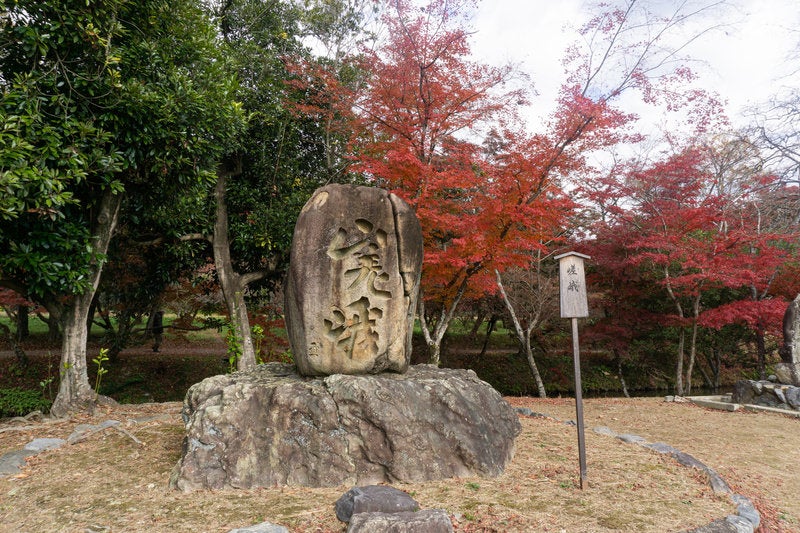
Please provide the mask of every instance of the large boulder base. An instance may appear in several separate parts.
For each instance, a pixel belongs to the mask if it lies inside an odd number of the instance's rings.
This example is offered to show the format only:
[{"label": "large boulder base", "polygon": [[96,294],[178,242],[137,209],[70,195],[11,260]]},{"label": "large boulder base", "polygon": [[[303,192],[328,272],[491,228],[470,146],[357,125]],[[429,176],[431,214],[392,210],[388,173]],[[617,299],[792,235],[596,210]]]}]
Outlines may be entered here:
[{"label": "large boulder base", "polygon": [[185,399],[183,415],[187,430],[182,456],[173,473],[171,484],[180,490],[297,486],[317,487],[435,480],[453,477],[500,475],[514,454],[514,438],[522,431],[516,413],[499,394],[471,371],[442,369],[429,365],[412,366],[405,375],[390,373],[363,376],[341,375],[313,378],[300,376],[292,365],[269,363],[251,371],[211,377],[191,387]]}]

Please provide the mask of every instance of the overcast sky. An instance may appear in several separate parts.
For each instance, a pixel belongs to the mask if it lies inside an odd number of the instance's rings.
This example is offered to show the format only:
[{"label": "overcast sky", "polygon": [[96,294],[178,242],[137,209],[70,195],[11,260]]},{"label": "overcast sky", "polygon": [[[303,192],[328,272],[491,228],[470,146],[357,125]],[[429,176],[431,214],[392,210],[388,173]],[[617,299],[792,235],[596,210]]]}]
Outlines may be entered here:
[{"label": "overcast sky", "polygon": [[[686,54],[703,62],[691,65],[700,77],[698,83],[705,88],[719,93],[728,103],[726,110],[735,124],[743,124],[743,108],[766,100],[782,86],[791,84],[800,85],[800,75],[787,76],[791,71],[790,54],[800,44],[800,0],[729,0],[731,5],[722,18],[696,21],[704,27],[723,22],[724,27],[705,35],[686,50]],[[521,63],[522,69],[529,74],[539,95],[534,101],[531,120],[550,112],[560,83],[564,79],[561,59],[567,46],[577,38],[576,29],[589,17],[589,6],[594,3],[586,0],[483,0],[471,25],[477,31],[473,37],[473,52],[477,59],[497,65],[509,61]],[[667,5],[676,5],[678,0],[661,0]],[[800,69],[800,58],[794,60],[795,69]]]}]

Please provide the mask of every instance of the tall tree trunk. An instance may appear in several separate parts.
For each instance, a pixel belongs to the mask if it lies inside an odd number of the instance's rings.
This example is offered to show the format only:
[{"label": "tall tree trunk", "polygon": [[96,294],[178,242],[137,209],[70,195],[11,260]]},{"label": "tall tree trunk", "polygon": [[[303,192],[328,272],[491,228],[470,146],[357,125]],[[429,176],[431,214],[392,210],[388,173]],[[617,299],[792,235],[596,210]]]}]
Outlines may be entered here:
[{"label": "tall tree trunk", "polygon": [[681,397],[684,393],[683,375],[684,357],[685,329],[681,326],[680,331],[676,369],[676,375],[675,394]]},{"label": "tall tree trunk", "polygon": [[526,337],[524,347],[527,361],[535,382],[537,389],[538,396],[542,399],[547,397],[546,389],[534,357],[530,337],[530,333]]},{"label": "tall tree trunk", "polygon": [[488,312],[481,310],[476,317],[468,337],[472,340],[476,340],[477,334],[480,327],[484,321]]},{"label": "tall tree trunk", "polygon": [[630,398],[630,395],[627,386],[626,380],[624,379],[623,368],[623,363],[622,358],[617,349],[614,349],[613,352],[615,357],[617,369],[617,373],[618,379],[621,385],[623,393],[626,398]]},{"label": "tall tree trunk", "polygon": [[[91,304],[100,281],[103,263],[98,259],[93,266],[89,281],[90,285],[83,294],[76,295],[65,307],[61,316],[62,329],[63,333],[59,391],[51,408],[51,414],[57,417],[62,417],[76,411],[88,408],[96,402],[97,396],[88,382],[87,363],[88,317]],[[107,188],[100,203],[98,216],[92,238],[92,250],[94,254],[105,255],[118,220],[120,206],[122,201],[122,195],[114,193]]]},{"label": "tall tree trunk", "polygon": [[531,338],[532,332],[538,320],[538,316],[529,321],[527,329],[523,330],[522,326],[510,301],[503,285],[501,276],[498,270],[495,270],[497,285],[507,309],[511,317],[517,339],[525,352],[526,358],[534,378],[540,398],[546,398],[546,390],[533,355],[531,343]]},{"label": "tall tree trunk", "polygon": [[[676,395],[681,396],[684,394],[684,388],[683,373],[685,353],[685,329],[681,325],[677,357],[676,372],[676,378],[675,391]],[[677,296],[673,290],[668,266],[664,266],[664,278],[668,295],[675,305],[678,316],[682,319],[685,318],[683,308]]]},{"label": "tall tree trunk", "polygon": [[686,373],[685,384],[685,395],[690,395],[692,387],[692,377],[694,369],[696,357],[696,344],[698,329],[697,318],[693,320],[690,343],[689,356]]},{"label": "tall tree trunk", "polygon": [[16,315],[16,332],[17,340],[23,340],[29,337],[29,307],[26,305],[18,305]]},{"label": "tall tree trunk", "polygon": [[698,321],[700,306],[700,294],[699,291],[693,303],[692,312],[692,330],[690,343],[689,358],[686,375],[685,395],[690,395],[692,387],[692,379],[696,358],[696,350],[698,331],[699,328]]},{"label": "tall tree trunk", "polygon": [[764,330],[757,326],[755,333],[756,346],[758,371],[760,380],[766,380],[766,348],[764,334]]},{"label": "tall tree trunk", "polygon": [[234,271],[231,258],[228,231],[228,214],[226,196],[226,190],[228,178],[234,172],[219,170],[214,194],[216,203],[216,216],[212,243],[215,266],[222,290],[230,321],[235,333],[236,341],[241,343],[241,351],[237,363],[237,370],[246,370],[256,367],[256,361],[246,304],[244,297],[245,284],[242,277]]},{"label": "tall tree trunk", "polygon": [[[700,363],[701,359],[698,358],[696,366],[708,388],[712,389],[715,394],[717,391],[714,382],[711,376],[706,371]],[[713,366],[709,364],[709,366],[713,375]],[[710,358],[706,355],[705,359],[707,363]]]},{"label": "tall tree trunk", "polygon": [[479,358],[484,357],[492,334],[496,326],[498,319],[497,315],[492,314],[487,324],[487,328]]}]

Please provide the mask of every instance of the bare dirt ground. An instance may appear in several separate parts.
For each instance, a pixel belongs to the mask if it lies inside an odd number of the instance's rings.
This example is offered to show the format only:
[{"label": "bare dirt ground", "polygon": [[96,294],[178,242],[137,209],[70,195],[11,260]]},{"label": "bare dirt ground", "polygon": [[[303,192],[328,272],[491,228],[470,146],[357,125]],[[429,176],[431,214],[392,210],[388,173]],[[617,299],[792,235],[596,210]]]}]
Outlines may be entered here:
[{"label": "bare dirt ground", "polygon": [[[347,527],[336,519],[333,504],[350,486],[320,489],[274,488],[245,491],[181,493],[168,488],[169,474],[179,457],[183,433],[178,402],[100,408],[93,416],[83,415],[56,422],[0,422],[0,454],[20,448],[37,437],[67,438],[77,424],[119,420],[127,434],[112,428],[98,432],[79,442],[33,456],[21,474],[0,480],[0,528],[4,531],[221,532],[265,521],[286,525],[291,531],[342,532]],[[492,479],[474,478],[394,485],[410,493],[424,508],[444,508],[451,514],[456,531],[540,531],[573,532],[631,531],[652,532],[681,531],[705,524],[735,511],[727,496],[714,495],[702,473],[679,465],[674,460],[617,439],[587,431],[588,490],[578,489],[576,429],[556,419],[521,417],[523,431],[518,439],[515,458],[502,476]],[[691,454],[722,475],[738,493],[748,496],[758,507],[765,521],[761,531],[800,531],[800,476],[796,474],[800,459],[800,420],[764,413],[728,413],[654,399],[599,399],[585,401],[586,429],[599,425],[640,435],[652,442],[663,441]],[[574,418],[574,401],[507,398],[515,406],[521,406],[562,419]]]}]

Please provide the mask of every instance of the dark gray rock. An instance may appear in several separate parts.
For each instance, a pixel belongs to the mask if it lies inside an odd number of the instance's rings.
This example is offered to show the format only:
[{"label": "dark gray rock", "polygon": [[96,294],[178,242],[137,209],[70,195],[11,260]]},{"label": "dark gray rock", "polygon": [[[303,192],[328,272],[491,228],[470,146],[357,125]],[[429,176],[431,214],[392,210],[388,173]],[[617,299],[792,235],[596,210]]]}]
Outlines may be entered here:
[{"label": "dark gray rock", "polygon": [[250,371],[211,377],[191,387],[185,399],[183,414],[187,431],[181,456],[170,483],[181,490],[264,487],[289,485],[306,486],[365,485],[387,482],[412,482],[458,477],[499,475],[513,455],[515,438],[522,430],[516,413],[491,386],[477,378],[473,371],[442,369],[429,365],[412,366],[406,374],[336,375],[320,378],[301,377],[291,366],[272,363]]},{"label": "dark gray rock", "polygon": [[449,533],[453,532],[452,523],[446,511],[439,509],[414,512],[388,513],[364,513],[353,515],[346,533]]},{"label": "dark gray rock", "polygon": [[349,522],[354,514],[369,512],[396,513],[401,512],[415,512],[419,510],[419,504],[405,492],[389,486],[371,485],[362,487],[356,487],[348,491],[337,500],[335,507],[336,517],[343,522]]},{"label": "dark gray rock", "polygon": [[800,387],[788,387],[785,393],[785,397],[787,402],[791,408],[796,410],[800,410]]},{"label": "dark gray rock", "polygon": [[686,533],[753,533],[754,529],[748,520],[734,515],[729,515],[727,518],[716,520],[704,526],[689,531]]},{"label": "dark gray rock", "polygon": [[387,371],[406,372],[411,354],[411,338],[421,271],[423,247],[421,228],[413,210],[400,198],[382,189],[349,185],[330,184],[315,191],[300,213],[294,232],[285,294],[286,326],[298,369],[302,375],[365,374]]},{"label": "dark gray rock", "polygon": [[759,381],[741,380],[735,384],[731,400],[734,403],[754,405],[789,410],[800,410],[800,387],[779,383],[772,383],[765,381]]},{"label": "dark gray rock", "polygon": [[744,404],[752,404],[756,395],[751,381],[747,380],[741,380],[736,382],[731,396],[731,400],[733,403]]}]

